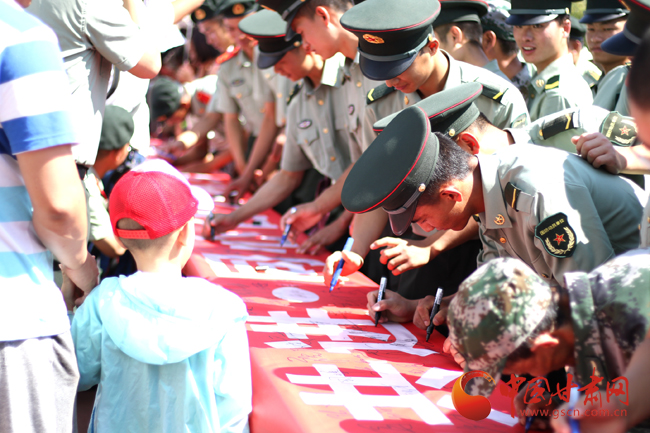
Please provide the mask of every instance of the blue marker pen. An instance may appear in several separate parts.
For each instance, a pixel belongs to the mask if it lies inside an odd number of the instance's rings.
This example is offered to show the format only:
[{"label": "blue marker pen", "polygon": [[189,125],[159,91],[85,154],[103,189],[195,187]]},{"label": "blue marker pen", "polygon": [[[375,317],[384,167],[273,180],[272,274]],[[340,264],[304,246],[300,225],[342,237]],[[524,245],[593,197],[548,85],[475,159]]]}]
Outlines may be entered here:
[{"label": "blue marker pen", "polygon": [[286,241],[288,236],[291,229],[291,224],[286,224],[285,229],[281,237],[280,244],[281,248],[283,246]]},{"label": "blue marker pen", "polygon": [[[332,292],[337,283],[341,273],[344,264],[344,260],[345,259],[341,258],[338,263],[333,275],[330,285],[329,291]],[[354,240],[351,236],[347,240],[343,249],[343,251],[350,251],[353,245]]]}]

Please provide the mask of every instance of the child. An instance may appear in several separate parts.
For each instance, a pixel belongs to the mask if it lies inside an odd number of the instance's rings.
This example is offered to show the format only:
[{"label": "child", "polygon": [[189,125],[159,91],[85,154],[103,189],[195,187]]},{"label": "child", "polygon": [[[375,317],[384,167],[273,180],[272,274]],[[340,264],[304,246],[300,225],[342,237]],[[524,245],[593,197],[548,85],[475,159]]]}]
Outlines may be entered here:
[{"label": "child", "polygon": [[[232,293],[203,279],[182,277],[181,270],[190,257],[194,243],[194,217],[198,204],[179,172],[173,175],[159,171],[131,171],[122,177],[113,190],[109,204],[111,223],[116,236],[134,256],[139,271],[134,275],[108,278],[90,293],[74,316],[72,328],[80,374],[79,391],[99,384],[88,432],[248,432],[248,416],[252,409],[251,371],[245,322],[247,315],[243,302]],[[71,307],[71,284],[67,280],[63,288],[67,303]]]}]

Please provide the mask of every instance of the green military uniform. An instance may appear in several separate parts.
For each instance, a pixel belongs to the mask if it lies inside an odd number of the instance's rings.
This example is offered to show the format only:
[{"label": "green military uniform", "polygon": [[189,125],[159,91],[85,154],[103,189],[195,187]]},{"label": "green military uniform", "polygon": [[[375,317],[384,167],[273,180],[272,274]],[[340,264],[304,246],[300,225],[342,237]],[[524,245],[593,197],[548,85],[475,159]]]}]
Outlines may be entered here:
[{"label": "green military uniform", "polygon": [[496,59],[493,59],[484,65],[483,68],[491,72],[509,82],[511,82],[511,81],[501,70]]},{"label": "green military uniform", "polygon": [[230,113],[240,114],[245,119],[244,128],[254,136],[258,136],[264,117],[264,105],[269,102],[275,102],[275,96],[262,72],[255,64],[255,58],[252,62],[241,49],[235,56],[222,64],[218,73],[217,93],[208,109],[209,112]]},{"label": "green military uniform", "polygon": [[[650,253],[646,250],[634,250],[613,259],[590,272],[572,272],[565,275],[566,291],[560,291],[561,297],[568,296],[569,322],[576,338],[573,343],[575,363],[570,370],[579,386],[588,386],[594,373],[604,379],[595,386],[605,390],[608,382],[623,375],[636,347],[644,340],[650,326],[650,293],[647,289],[650,279]],[[465,371],[481,370],[491,375],[495,382],[482,381],[469,385],[468,394],[489,395],[498,381],[509,356],[531,337],[549,309],[563,310],[554,299],[553,290],[524,264],[517,259],[497,259],[481,267],[464,282],[449,307],[448,318],[450,342],[466,359]]]},{"label": "green military uniform", "polygon": [[264,78],[267,80],[272,91],[275,95],[276,101],[276,124],[279,128],[285,126],[287,117],[288,106],[287,99],[292,92],[296,84],[284,76],[277,74],[270,68],[263,71]]},{"label": "green military uniform", "polygon": [[[478,215],[483,251],[479,256],[479,264],[497,257],[518,257],[531,266],[546,280],[561,283],[564,273],[576,270],[589,270],[618,254],[639,246],[638,225],[646,195],[640,188],[628,181],[594,168],[580,157],[559,150],[524,144],[502,148],[492,155],[478,154],[484,211]],[[438,155],[436,138],[426,131],[440,131],[453,137],[456,131],[463,131],[479,116],[473,101],[481,91],[469,84],[457,89],[459,100],[453,95],[443,98],[428,98],[432,103],[428,110],[417,107],[409,107],[398,114],[363,155],[349,174],[342,192],[342,202],[350,212],[365,212],[380,206],[386,210],[396,233],[408,226],[417,206],[417,199],[431,181]],[[392,153],[399,148],[400,160]],[[430,121],[426,112],[436,113]]]},{"label": "green military uniform", "polygon": [[328,59],[325,64],[320,85],[314,88],[310,80],[306,78],[302,87],[292,96],[289,106],[287,122],[287,138],[283,149],[281,165],[282,169],[289,171],[302,171],[313,167],[325,176],[335,180],[339,178],[351,163],[349,142],[351,138],[348,128],[341,113],[345,107],[346,96],[345,89],[341,85],[342,77],[339,73],[339,65],[336,59]]},{"label": "green military uniform", "polygon": [[593,58],[591,53],[585,45],[584,42],[584,38],[586,34],[586,28],[582,22],[573,16],[570,17],[571,25],[569,39],[579,41],[582,47],[580,51],[578,59],[575,65],[579,73],[588,84],[592,92],[592,96],[596,96],[596,86],[602,75],[602,71],[591,61]]},{"label": "green military uniform", "polygon": [[533,121],[550,114],[572,107],[579,107],[591,105],[593,101],[591,90],[586,82],[580,75],[574,65],[570,54],[566,54],[553,62],[542,71],[533,76],[528,87],[528,107],[530,115]]},{"label": "green military uniform", "polygon": [[616,111],[625,116],[629,116],[629,109],[627,99],[627,87],[625,84],[630,65],[622,65],[613,69],[600,79],[596,88],[596,95],[592,104],[610,111]]},{"label": "green military uniform", "polygon": [[640,246],[643,248],[650,248],[650,199],[645,207],[644,214],[640,226],[640,231],[641,241]]}]

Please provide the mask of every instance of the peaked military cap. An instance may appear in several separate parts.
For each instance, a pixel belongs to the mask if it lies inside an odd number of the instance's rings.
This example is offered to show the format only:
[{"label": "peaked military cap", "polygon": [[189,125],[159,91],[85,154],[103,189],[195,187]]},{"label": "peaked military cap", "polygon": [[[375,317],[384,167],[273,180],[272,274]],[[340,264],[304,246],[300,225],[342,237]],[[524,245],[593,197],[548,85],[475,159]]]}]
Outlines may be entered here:
[{"label": "peaked military cap", "polygon": [[601,48],[606,52],[616,55],[628,56],[633,55],[645,32],[650,26],[650,0],[626,0],[626,4],[631,9],[623,31],[613,36],[602,43]]},{"label": "peaked military cap", "polygon": [[582,24],[577,18],[571,16],[570,19],[571,22],[570,39],[577,39],[583,41],[584,37],[586,33],[586,26]]},{"label": "peaked military cap", "polygon": [[629,10],[624,7],[618,0],[587,0],[586,9],[583,16],[580,20],[581,23],[589,24],[597,22],[602,22],[612,20],[623,17],[629,14]]},{"label": "peaked military cap", "polygon": [[437,137],[431,133],[431,126],[425,113],[420,107],[408,107],[397,115],[394,120],[373,142],[354,165],[344,184],[341,195],[342,203],[347,210],[354,213],[364,213],[381,207],[388,213],[392,231],[398,236],[404,233],[409,227],[417,206],[419,196],[424,192],[434,173],[434,169],[438,159],[439,145]]},{"label": "peaked military cap", "polygon": [[257,5],[254,0],[221,0],[219,3],[218,14],[223,16],[225,18],[239,18],[244,16],[257,10]]},{"label": "peaked military cap", "polygon": [[288,52],[301,45],[301,36],[296,34],[289,41],[285,40],[286,32],[286,24],[278,13],[268,10],[262,10],[247,17],[240,21],[239,28],[242,32],[258,40],[258,47],[260,52],[257,60],[257,64],[260,69],[265,69],[273,66]]},{"label": "peaked military cap", "polygon": [[573,0],[512,0],[512,5],[507,23],[513,25],[531,25],[543,23],[551,21],[561,15],[566,14],[570,14],[571,4]]},{"label": "peaked military cap", "polygon": [[459,22],[473,22],[480,23],[482,18],[488,11],[488,3],[482,0],[465,0],[461,1],[445,0],[440,0],[441,10],[439,15],[433,23],[434,28],[445,24]]},{"label": "peaked military cap", "polygon": [[191,17],[192,21],[196,23],[213,18],[218,15],[219,3],[221,2],[218,0],[205,0],[203,4],[193,12],[192,11]]},{"label": "peaked military cap", "polygon": [[358,50],[360,54],[359,64],[363,74],[370,79],[381,81],[391,79],[401,74],[411,65],[421,49],[429,42],[433,40],[432,24],[440,12],[440,3],[436,0],[367,0],[349,9],[340,19],[342,27],[358,36],[359,42]]},{"label": "peaked military cap", "polygon": [[260,6],[264,8],[278,13],[286,23],[286,39],[291,39],[296,34],[291,27],[291,24],[298,12],[300,7],[308,0],[257,0]]},{"label": "peaked military cap", "polygon": [[[459,133],[464,131],[477,119],[480,113],[474,102],[482,93],[483,86],[480,83],[474,82],[459,85],[437,93],[413,105],[423,110],[428,118],[431,125],[431,131],[435,132],[439,132],[452,137]],[[395,118],[400,113],[397,113],[379,120],[373,126],[374,132],[382,132]]]}]

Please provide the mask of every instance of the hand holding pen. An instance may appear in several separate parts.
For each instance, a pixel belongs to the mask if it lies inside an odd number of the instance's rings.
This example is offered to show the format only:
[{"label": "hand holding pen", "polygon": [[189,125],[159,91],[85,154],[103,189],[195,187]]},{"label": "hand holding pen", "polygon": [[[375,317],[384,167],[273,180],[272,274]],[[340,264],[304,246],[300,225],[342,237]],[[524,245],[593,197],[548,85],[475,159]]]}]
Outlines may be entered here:
[{"label": "hand holding pen", "polygon": [[431,335],[434,329],[433,319],[440,309],[442,301],[443,293],[443,289],[438,287],[434,303],[430,316],[429,324],[426,331],[426,342],[428,342]]},{"label": "hand holding pen", "polygon": [[[336,267],[332,276],[332,279],[329,286],[329,291],[331,292],[337,284],[343,268],[343,266],[345,263],[345,259],[342,257],[339,261]],[[350,251],[353,245],[354,241],[353,237],[349,237],[346,242],[344,247],[342,251],[345,252]]]}]

